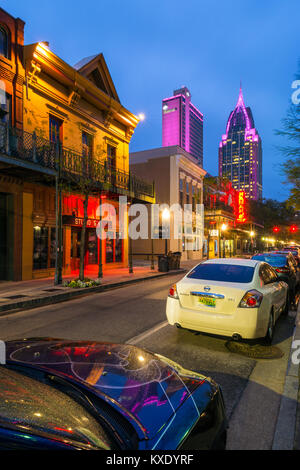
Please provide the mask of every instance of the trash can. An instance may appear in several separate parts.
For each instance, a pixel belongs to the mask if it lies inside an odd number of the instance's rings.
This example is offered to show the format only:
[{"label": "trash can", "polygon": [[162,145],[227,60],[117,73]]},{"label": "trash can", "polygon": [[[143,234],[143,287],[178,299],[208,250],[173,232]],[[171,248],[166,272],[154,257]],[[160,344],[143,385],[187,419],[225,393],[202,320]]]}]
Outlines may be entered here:
[{"label": "trash can", "polygon": [[181,268],[180,267],[180,261],[182,253],[180,252],[174,252],[173,254],[175,258],[175,264],[174,268],[177,269]]},{"label": "trash can", "polygon": [[176,265],[176,259],[174,255],[175,254],[170,251],[169,251],[167,256],[169,265],[169,270],[175,269],[176,268],[175,263]]},{"label": "trash can", "polygon": [[169,270],[169,264],[168,257],[164,255],[159,255],[158,258],[158,271],[161,272],[168,272]]}]

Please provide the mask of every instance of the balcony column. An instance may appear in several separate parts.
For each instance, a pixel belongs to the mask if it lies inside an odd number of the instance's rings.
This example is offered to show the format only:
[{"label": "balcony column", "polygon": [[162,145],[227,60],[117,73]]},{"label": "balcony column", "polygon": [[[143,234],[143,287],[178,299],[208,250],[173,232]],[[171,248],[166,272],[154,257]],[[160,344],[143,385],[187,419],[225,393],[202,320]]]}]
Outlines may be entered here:
[{"label": "balcony column", "polygon": [[61,144],[57,141],[56,148],[57,169],[56,176],[56,250],[55,271],[55,275],[54,284],[57,285],[62,284],[62,189],[61,176],[62,154],[62,148]]},{"label": "balcony column", "polygon": [[[102,229],[100,233],[99,243],[99,247],[98,262],[98,279],[103,278],[103,273],[102,254]],[[100,191],[100,201],[99,205],[100,221],[101,221],[102,214],[101,210],[102,200],[102,191]]]}]

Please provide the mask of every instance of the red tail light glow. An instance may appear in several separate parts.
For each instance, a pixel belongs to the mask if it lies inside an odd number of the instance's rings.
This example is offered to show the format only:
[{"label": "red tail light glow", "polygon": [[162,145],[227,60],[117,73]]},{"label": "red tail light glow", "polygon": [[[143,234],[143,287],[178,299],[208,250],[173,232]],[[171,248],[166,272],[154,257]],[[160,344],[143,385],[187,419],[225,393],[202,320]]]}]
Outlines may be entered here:
[{"label": "red tail light glow", "polygon": [[276,270],[275,268],[276,272],[283,273],[287,273],[285,274],[289,273],[289,268],[282,267],[284,268],[276,268]]},{"label": "red tail light glow", "polygon": [[258,308],[260,305],[263,298],[263,294],[254,289],[249,291],[243,296],[243,297],[240,303],[239,307],[246,308]]},{"label": "red tail light glow", "polygon": [[177,287],[176,284],[175,284],[170,287],[168,296],[172,298],[178,299]]}]

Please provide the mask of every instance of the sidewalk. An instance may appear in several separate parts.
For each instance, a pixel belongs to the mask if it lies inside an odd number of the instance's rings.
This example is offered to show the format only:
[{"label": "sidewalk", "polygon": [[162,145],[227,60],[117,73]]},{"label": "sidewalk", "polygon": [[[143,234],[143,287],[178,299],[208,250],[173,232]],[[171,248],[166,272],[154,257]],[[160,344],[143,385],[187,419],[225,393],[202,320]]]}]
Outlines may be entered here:
[{"label": "sidewalk", "polygon": [[[276,430],[274,436],[272,450],[300,450],[300,363],[300,301],[298,301],[298,307],[295,322],[295,326],[292,341],[289,360],[287,368],[284,388],[281,400],[280,408],[277,420]],[[299,343],[293,343],[297,341]]]},{"label": "sidewalk", "polygon": [[[164,273],[158,271],[157,267],[152,271],[149,265],[133,266],[133,273],[130,274],[128,268],[105,269],[100,285],[86,288],[72,288],[54,285],[53,278],[29,280],[16,282],[8,281],[0,282],[0,315],[5,315],[20,310],[33,308],[68,300],[75,297],[81,296],[119,287],[125,285],[165,276],[179,274],[189,270],[202,260],[191,260],[181,262],[181,268]],[[63,281],[75,278],[75,276],[64,276]],[[96,279],[97,275],[88,273],[88,277],[92,279]]]}]

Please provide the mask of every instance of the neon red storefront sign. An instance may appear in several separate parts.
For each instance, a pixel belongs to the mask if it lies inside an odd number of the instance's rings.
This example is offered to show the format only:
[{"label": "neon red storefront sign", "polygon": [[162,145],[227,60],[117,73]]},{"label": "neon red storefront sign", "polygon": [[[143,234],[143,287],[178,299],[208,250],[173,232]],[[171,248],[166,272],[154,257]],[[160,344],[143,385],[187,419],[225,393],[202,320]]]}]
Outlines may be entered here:
[{"label": "neon red storefront sign", "polygon": [[245,192],[243,191],[238,191],[237,194],[237,199],[236,218],[236,222],[241,223],[247,222],[245,221],[247,220],[246,213],[246,201]]}]

